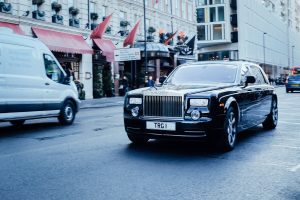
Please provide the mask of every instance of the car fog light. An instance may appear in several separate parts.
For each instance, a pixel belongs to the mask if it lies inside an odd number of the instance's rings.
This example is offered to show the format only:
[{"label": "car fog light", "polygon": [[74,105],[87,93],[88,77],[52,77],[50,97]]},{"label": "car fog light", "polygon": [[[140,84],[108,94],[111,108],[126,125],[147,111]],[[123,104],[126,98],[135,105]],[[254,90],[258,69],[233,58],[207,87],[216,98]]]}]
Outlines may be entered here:
[{"label": "car fog light", "polygon": [[133,117],[137,117],[139,113],[139,107],[135,107],[131,109],[131,112]]},{"label": "car fog light", "polygon": [[201,114],[200,113],[198,110],[193,110],[191,113],[191,118],[194,120],[198,120],[199,119]]}]

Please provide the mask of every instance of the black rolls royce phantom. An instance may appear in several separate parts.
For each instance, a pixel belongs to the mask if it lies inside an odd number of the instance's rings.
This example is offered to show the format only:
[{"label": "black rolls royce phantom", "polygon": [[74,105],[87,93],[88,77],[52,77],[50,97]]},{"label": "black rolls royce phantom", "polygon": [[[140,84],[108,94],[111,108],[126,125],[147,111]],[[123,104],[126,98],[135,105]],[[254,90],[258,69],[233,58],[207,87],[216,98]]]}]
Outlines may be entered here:
[{"label": "black rolls royce phantom", "polygon": [[160,86],[143,88],[134,90],[127,93],[124,102],[124,125],[129,139],[134,143],[145,143],[150,139],[156,139],[169,137],[176,138],[190,138],[195,139],[205,137],[213,138],[216,143],[221,145],[226,150],[232,150],[235,144],[237,133],[252,127],[262,124],[265,129],[273,129],[277,126],[278,117],[277,96],[274,90],[274,87],[269,84],[267,76],[259,66],[253,63],[238,61],[216,61],[212,62],[200,62],[185,64],[178,67],[172,72]]}]

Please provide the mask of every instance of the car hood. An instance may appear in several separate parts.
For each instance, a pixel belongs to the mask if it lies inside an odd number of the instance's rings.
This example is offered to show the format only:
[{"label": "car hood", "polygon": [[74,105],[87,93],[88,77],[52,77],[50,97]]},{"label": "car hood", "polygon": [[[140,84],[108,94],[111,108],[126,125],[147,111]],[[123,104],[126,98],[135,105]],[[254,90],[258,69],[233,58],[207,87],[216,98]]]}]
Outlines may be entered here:
[{"label": "car hood", "polygon": [[164,85],[160,87],[150,87],[138,89],[129,92],[128,94],[131,95],[155,95],[161,96],[182,95],[188,94],[209,93],[217,93],[217,90],[220,90],[234,86],[234,84],[216,84],[212,85]]}]

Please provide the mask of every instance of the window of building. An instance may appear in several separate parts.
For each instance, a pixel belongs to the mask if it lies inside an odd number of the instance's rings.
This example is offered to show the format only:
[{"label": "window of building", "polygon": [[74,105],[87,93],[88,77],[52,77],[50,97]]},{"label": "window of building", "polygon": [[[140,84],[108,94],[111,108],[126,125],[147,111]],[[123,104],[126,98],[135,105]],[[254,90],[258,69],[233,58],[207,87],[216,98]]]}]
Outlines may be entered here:
[{"label": "window of building", "polygon": [[58,83],[62,83],[64,78],[64,74],[63,73],[55,61],[50,55],[44,54],[44,62],[46,74],[47,77],[52,80]]},{"label": "window of building", "polygon": [[96,3],[91,1],[90,2],[89,8],[91,13],[96,13]]},{"label": "window of building", "polygon": [[199,8],[196,10],[197,16],[197,23],[204,23],[205,21],[205,9],[203,8]]},{"label": "window of building", "polygon": [[68,7],[74,7],[74,0],[68,0]]},{"label": "window of building", "polygon": [[182,7],[182,16],[185,20],[187,18],[186,11],[186,2],[183,1],[182,4],[181,9]]},{"label": "window of building", "polygon": [[196,2],[196,6],[203,6],[207,5],[207,0],[197,0]]},{"label": "window of building", "polygon": [[120,11],[119,14],[119,19],[122,20],[126,20],[127,18],[127,13],[123,11]]},{"label": "window of building", "polygon": [[205,25],[200,25],[202,26],[198,26],[197,29],[197,36],[198,40],[206,40],[206,38],[205,34],[206,36],[205,31]]},{"label": "window of building", "polygon": [[213,27],[213,40],[221,40],[223,39],[222,34],[223,36],[222,31],[222,24],[214,24]]},{"label": "window of building", "polygon": [[224,6],[220,6],[222,7],[218,7],[218,21],[224,21]]},{"label": "window of building", "polygon": [[108,16],[107,15],[107,7],[106,6],[102,6],[101,11],[102,17]]},{"label": "window of building", "polygon": [[214,0],[214,4],[224,4],[224,0]]},{"label": "window of building", "polygon": [[216,7],[210,7],[209,11],[210,13],[210,22],[215,22],[216,20]]}]

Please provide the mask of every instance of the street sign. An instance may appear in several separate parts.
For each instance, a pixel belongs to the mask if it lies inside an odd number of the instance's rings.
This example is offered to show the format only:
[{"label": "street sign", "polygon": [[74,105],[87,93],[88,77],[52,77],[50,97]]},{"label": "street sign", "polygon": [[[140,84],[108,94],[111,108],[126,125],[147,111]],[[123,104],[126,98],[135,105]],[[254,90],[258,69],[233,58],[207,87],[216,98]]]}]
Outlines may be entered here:
[{"label": "street sign", "polygon": [[114,50],[114,60],[119,62],[120,61],[126,61],[137,60],[141,60],[141,56],[140,49],[138,48],[122,48]]}]

